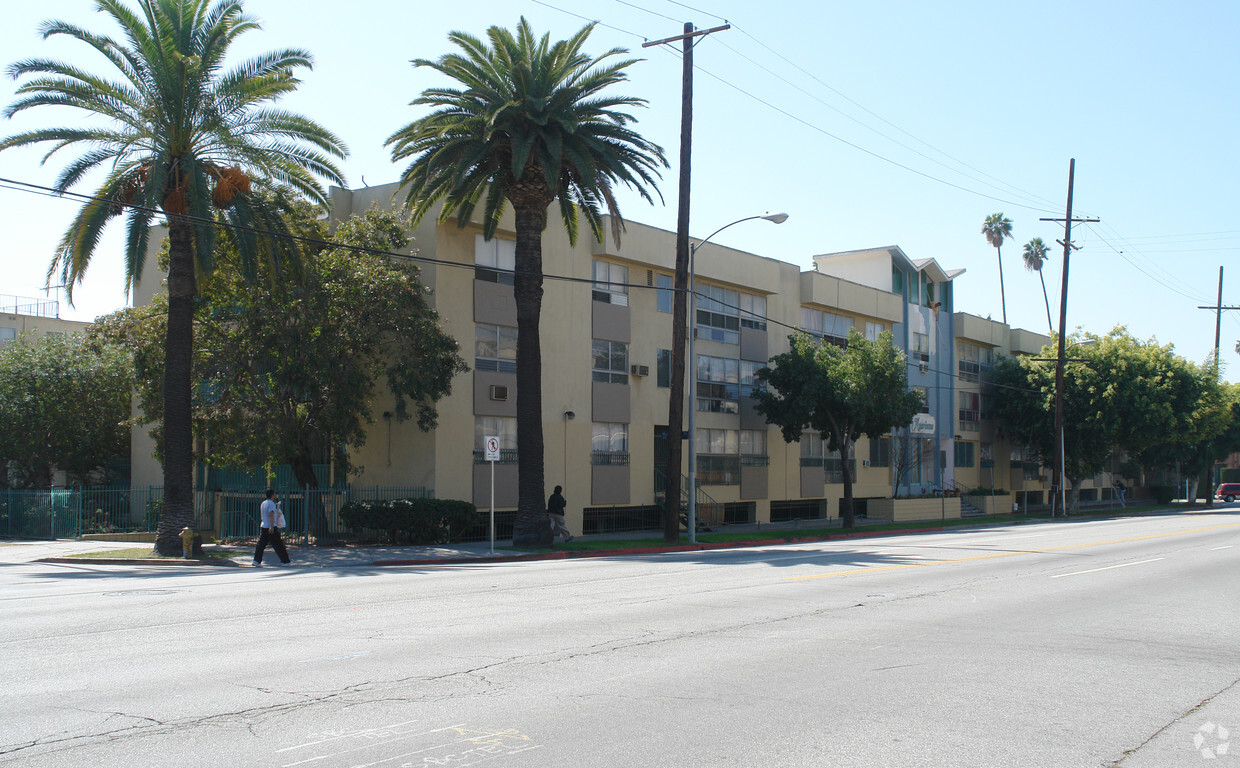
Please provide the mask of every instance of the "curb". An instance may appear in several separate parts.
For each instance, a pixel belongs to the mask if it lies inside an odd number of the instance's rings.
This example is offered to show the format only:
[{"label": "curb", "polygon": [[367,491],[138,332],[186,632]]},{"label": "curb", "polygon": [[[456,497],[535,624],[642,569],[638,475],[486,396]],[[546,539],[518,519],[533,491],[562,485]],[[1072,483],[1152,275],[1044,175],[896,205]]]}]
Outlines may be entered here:
[{"label": "curb", "polygon": [[33,562],[68,564],[136,565],[208,566],[233,567],[241,567],[237,562],[227,558],[201,559],[140,559],[69,557],[51,557],[38,559]]}]

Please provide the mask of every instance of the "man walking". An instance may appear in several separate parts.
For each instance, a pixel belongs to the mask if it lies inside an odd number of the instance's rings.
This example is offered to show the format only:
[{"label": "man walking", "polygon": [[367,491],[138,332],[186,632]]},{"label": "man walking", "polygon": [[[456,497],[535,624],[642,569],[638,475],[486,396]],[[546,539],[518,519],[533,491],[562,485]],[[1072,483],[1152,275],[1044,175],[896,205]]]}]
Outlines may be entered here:
[{"label": "man walking", "polygon": [[557,485],[548,500],[547,510],[553,530],[553,539],[556,534],[562,534],[565,543],[571,542],[574,538],[570,533],[565,521],[566,500],[562,494],[562,487]]},{"label": "man walking", "polygon": [[253,567],[261,567],[262,560],[265,548],[270,543],[280,560],[281,564],[286,565],[291,562],[285,546],[281,538],[279,529],[284,523],[283,513],[279,503],[273,500],[275,492],[269,488],[266,492],[266,498],[260,506],[260,519],[261,531],[255,551],[253,563]]}]

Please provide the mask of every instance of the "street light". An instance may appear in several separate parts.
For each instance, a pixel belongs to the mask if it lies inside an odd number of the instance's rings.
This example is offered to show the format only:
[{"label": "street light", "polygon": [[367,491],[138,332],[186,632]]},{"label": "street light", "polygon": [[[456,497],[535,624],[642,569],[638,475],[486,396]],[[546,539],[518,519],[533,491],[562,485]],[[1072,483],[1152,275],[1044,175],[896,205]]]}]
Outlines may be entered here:
[{"label": "street light", "polygon": [[696,542],[696,462],[695,443],[696,439],[695,426],[696,402],[696,360],[695,351],[696,329],[695,258],[697,250],[722,231],[736,224],[751,220],[760,219],[781,225],[790,216],[785,212],[776,212],[742,218],[721,227],[690,248],[689,271],[689,295],[690,299],[688,331],[689,337],[688,363],[687,367],[690,383],[688,425],[688,487],[687,522],[689,542]]}]

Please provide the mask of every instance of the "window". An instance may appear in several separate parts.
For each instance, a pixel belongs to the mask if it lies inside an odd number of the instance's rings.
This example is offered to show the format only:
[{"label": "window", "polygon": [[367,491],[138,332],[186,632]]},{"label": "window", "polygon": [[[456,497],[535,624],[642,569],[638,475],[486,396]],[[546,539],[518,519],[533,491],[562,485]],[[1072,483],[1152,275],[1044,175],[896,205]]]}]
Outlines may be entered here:
[{"label": "window", "polygon": [[594,465],[629,464],[627,424],[619,423],[605,423],[595,422],[592,426],[591,458]]},{"label": "window", "polygon": [[889,467],[891,463],[891,437],[869,438],[870,464],[871,467]]},{"label": "window", "polygon": [[[843,484],[843,463],[839,451],[829,451],[824,456],[823,463],[826,476],[826,482],[829,484]],[[850,477],[855,481],[857,479],[855,458],[849,460],[848,464]]]},{"label": "window", "polygon": [[867,322],[865,324],[865,336],[868,341],[877,341],[880,334],[888,329],[884,323]]},{"label": "window", "polygon": [[674,304],[673,279],[672,275],[658,274],[656,277],[657,294],[656,298],[657,308],[658,312],[672,313]]},{"label": "window", "polygon": [[593,262],[594,280],[593,300],[602,302],[623,305],[628,305],[627,285],[628,281],[628,270],[626,266],[598,260]]},{"label": "window", "polygon": [[696,318],[697,338],[731,344],[739,344],[740,312],[739,306],[740,296],[738,291],[717,286],[699,284],[695,287],[696,297]]},{"label": "window", "polygon": [[975,462],[975,444],[967,441],[956,441],[954,444],[955,448],[954,467],[968,468],[973,467]]},{"label": "window", "polygon": [[0,327],[0,345],[2,345],[15,341],[17,337],[17,329],[13,327]]},{"label": "window", "polygon": [[929,334],[912,331],[912,350],[910,350],[910,359],[916,360],[922,362],[928,362],[930,350],[929,345]]},{"label": "window", "polygon": [[959,430],[964,431],[978,431],[980,415],[980,397],[979,393],[959,392],[958,397],[959,409],[958,414]]},{"label": "window", "polygon": [[741,327],[759,330],[766,330],[766,297],[762,296],[740,293],[740,305]]},{"label": "window", "polygon": [[929,414],[930,412],[928,392],[928,387],[915,386],[912,389],[921,395],[921,403],[922,401],[921,413]]},{"label": "window", "polygon": [[517,450],[516,433],[516,417],[475,416],[474,463],[485,463],[484,439],[488,436],[498,436],[500,441],[500,463],[516,463]]},{"label": "window", "polygon": [[962,382],[975,382],[979,381],[984,370],[990,368],[993,362],[993,349],[984,347],[964,341],[957,341],[957,348],[959,378]]},{"label": "window", "polygon": [[825,452],[825,442],[820,433],[807,431],[802,433],[799,443],[800,445],[801,467],[822,466]]},{"label": "window", "polygon": [[852,318],[826,311],[818,310],[802,306],[801,328],[812,334],[821,337],[827,341],[840,347],[846,347],[850,329],[855,325]]},{"label": "window", "polygon": [[698,355],[695,375],[696,381],[697,410],[701,412],[730,413],[739,413],[739,379],[740,361],[735,359]]},{"label": "window", "polygon": [[485,324],[478,324],[475,328],[475,370],[482,371],[516,372],[517,339],[517,328]]},{"label": "window", "polygon": [[926,306],[932,306],[934,302],[935,289],[935,285],[928,276],[924,276],[923,304]]},{"label": "window", "polygon": [[514,283],[515,255],[515,241],[499,239],[485,240],[482,234],[477,234],[475,240],[475,279],[510,285]]},{"label": "window", "polygon": [[627,343],[594,340],[592,349],[593,353],[593,362],[592,381],[602,383],[628,384]]},{"label": "window", "polygon": [[893,264],[892,271],[892,292],[898,295],[903,295],[904,281],[904,276]]},{"label": "window", "polygon": [[743,360],[740,363],[740,390],[742,397],[754,397],[756,391],[765,391],[766,387],[756,376],[757,372],[767,366],[763,363]]},{"label": "window", "polygon": [[739,452],[743,457],[762,458],[767,458],[767,432],[763,430],[739,430]]},{"label": "window", "polygon": [[670,388],[671,376],[671,350],[662,349],[658,349],[656,359],[656,381],[657,387],[666,388]]},{"label": "window", "polygon": [[696,429],[695,457],[695,467],[697,476],[702,485],[739,485],[741,460],[740,451],[740,434],[739,430],[719,429]]}]

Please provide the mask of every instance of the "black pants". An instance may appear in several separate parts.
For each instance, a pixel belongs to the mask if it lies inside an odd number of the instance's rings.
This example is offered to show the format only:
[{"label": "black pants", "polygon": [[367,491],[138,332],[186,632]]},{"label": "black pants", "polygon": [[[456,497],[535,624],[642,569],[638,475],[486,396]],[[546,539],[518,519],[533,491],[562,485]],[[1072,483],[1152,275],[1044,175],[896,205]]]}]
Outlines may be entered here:
[{"label": "black pants", "polygon": [[278,528],[262,528],[257,544],[254,556],[255,562],[262,562],[264,551],[269,542],[275,551],[281,562],[286,564],[291,562],[285,546],[281,538]]}]

